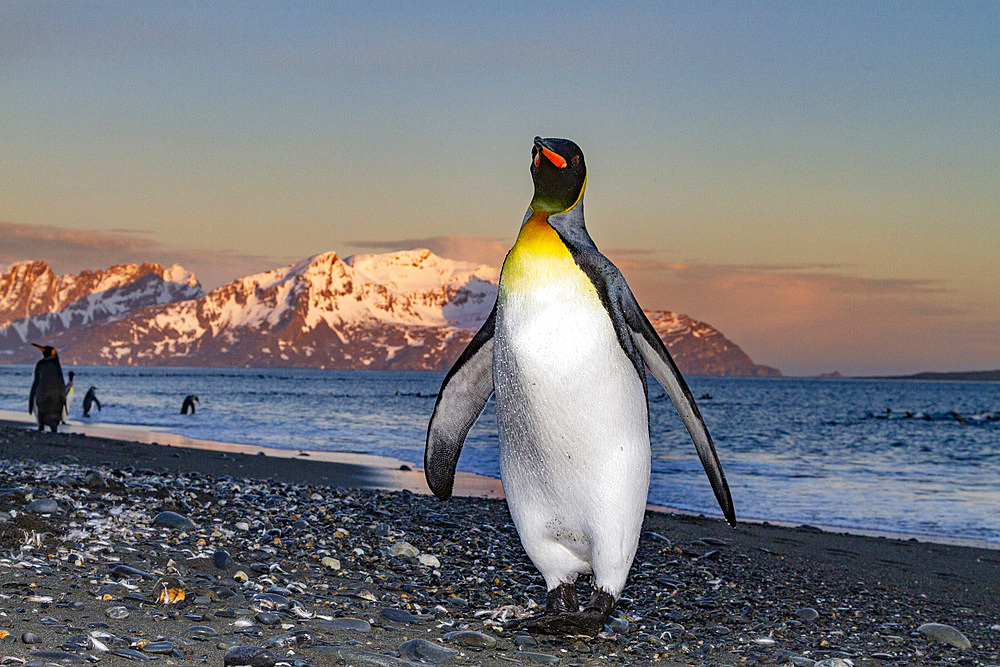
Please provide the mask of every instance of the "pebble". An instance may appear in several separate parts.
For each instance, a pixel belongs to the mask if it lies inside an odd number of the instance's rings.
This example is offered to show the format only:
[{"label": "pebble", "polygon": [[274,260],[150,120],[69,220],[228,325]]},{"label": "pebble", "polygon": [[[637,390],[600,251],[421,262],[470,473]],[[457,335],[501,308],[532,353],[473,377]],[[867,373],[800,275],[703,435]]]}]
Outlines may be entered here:
[{"label": "pebble", "polygon": [[300,629],[270,638],[267,642],[267,648],[306,647],[311,646],[321,641],[321,637],[312,631],[307,629]]},{"label": "pebble", "polygon": [[122,619],[129,616],[129,610],[125,606],[117,605],[108,608],[105,612],[105,614],[108,618],[115,619]]},{"label": "pebble", "polygon": [[970,640],[961,632],[957,629],[950,625],[935,623],[925,623],[917,628],[918,632],[923,634],[930,639],[953,646],[961,650],[966,650],[972,647]]},{"label": "pebble", "polygon": [[409,659],[417,662],[438,665],[443,664],[459,655],[459,651],[424,639],[418,638],[401,643],[397,649],[400,654]]},{"label": "pebble", "polygon": [[224,666],[269,667],[274,667],[278,659],[273,653],[264,647],[252,646],[234,646],[227,650],[224,656]]},{"label": "pebble", "polygon": [[400,557],[410,559],[415,559],[419,557],[420,553],[413,545],[408,542],[402,540],[393,543],[389,550],[389,555],[395,557]]},{"label": "pebble", "polygon": [[142,650],[144,653],[155,654],[171,654],[174,650],[173,642],[169,641],[158,641],[156,642],[151,642],[142,646]]},{"label": "pebble", "polygon": [[59,664],[76,665],[81,663],[81,657],[73,653],[62,651],[32,651],[28,655],[47,662]]},{"label": "pebble", "polygon": [[59,511],[59,505],[56,500],[49,498],[41,498],[29,502],[25,507],[25,511],[43,514],[51,514]]},{"label": "pebble", "polygon": [[254,619],[263,625],[270,626],[275,626],[281,623],[282,617],[278,613],[261,611],[255,614]]},{"label": "pebble", "polygon": [[215,567],[221,570],[227,570],[232,566],[233,562],[232,558],[228,551],[222,549],[218,549],[213,552],[212,560]]},{"label": "pebble", "polygon": [[403,609],[391,608],[382,608],[379,613],[382,618],[389,621],[397,623],[410,624],[414,623],[417,619],[411,613]]},{"label": "pebble", "polygon": [[419,664],[387,655],[361,649],[354,646],[320,646],[313,649],[340,661],[335,664],[344,664],[368,667],[413,667]]},{"label": "pebble", "polygon": [[419,555],[418,562],[423,565],[432,568],[440,568],[441,564],[438,558],[432,555],[424,553]]},{"label": "pebble", "polygon": [[795,611],[795,616],[800,620],[804,622],[811,622],[816,620],[819,616],[818,612],[814,609],[809,607],[804,607]]},{"label": "pebble", "polygon": [[196,526],[192,520],[180,514],[170,511],[163,511],[156,515],[152,521],[152,525],[186,531],[194,530]]},{"label": "pebble", "polygon": [[[0,496],[13,501],[0,526],[0,629],[0,665],[18,655],[32,665],[119,665],[141,660],[189,667],[194,664],[317,667],[345,664],[397,667],[438,664],[502,666],[508,664],[790,664],[796,667],[877,667],[883,664],[995,664],[988,638],[996,637],[1000,619],[976,609],[958,611],[976,631],[976,645],[961,652],[916,630],[924,617],[950,618],[942,602],[883,588],[860,573],[850,582],[819,579],[771,558],[763,568],[741,533],[722,541],[687,531],[659,539],[644,533],[626,590],[604,632],[593,638],[531,636],[503,624],[536,612],[545,599],[545,583],[527,559],[503,503],[456,498],[449,506],[422,495],[278,483],[199,473],[166,475],[147,470],[100,468],[106,485],[53,484],[57,478],[83,480],[87,471],[73,464],[43,465],[7,461]],[[183,582],[187,598],[174,605],[153,605],[154,581],[171,576]],[[42,520],[17,504],[48,495],[58,499],[60,510]],[[151,519],[168,508],[191,525],[169,531]],[[40,544],[24,543],[23,526],[50,533]],[[148,507],[119,498],[149,497]],[[580,589],[581,600],[590,594],[585,578]],[[825,622],[811,623],[812,611]]]},{"label": "pebble", "polygon": [[334,619],[325,623],[326,627],[338,630],[363,633],[370,633],[372,629],[369,622],[361,619],[344,617]]},{"label": "pebble", "polygon": [[486,649],[494,647],[498,641],[495,638],[482,632],[467,630],[449,632],[444,635],[444,640],[466,647],[478,649]]}]

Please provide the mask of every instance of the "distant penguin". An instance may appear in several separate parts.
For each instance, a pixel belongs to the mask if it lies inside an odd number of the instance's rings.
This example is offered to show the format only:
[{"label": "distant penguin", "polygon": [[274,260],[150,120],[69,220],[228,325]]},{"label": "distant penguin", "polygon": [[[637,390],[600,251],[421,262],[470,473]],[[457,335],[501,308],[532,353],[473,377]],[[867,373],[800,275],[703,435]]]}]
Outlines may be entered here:
[{"label": "distant penguin", "polygon": [[83,400],[83,416],[88,418],[92,406],[95,405],[99,411],[102,409],[100,403],[95,394],[96,388],[95,386],[91,386],[88,390]]},{"label": "distant penguin", "polygon": [[[430,488],[440,500],[451,496],[456,466],[466,436],[491,395],[495,393],[501,477],[510,512],[526,552],[545,579],[548,591],[545,612],[526,621],[524,626],[543,633],[598,634],[623,590],[636,551],[646,506],[651,461],[646,367],[667,391],[690,434],[727,521],[736,523],[730,492],[711,439],[687,384],[617,268],[599,252],[585,227],[582,202],[587,172],[579,146],[568,140],[535,138],[531,154],[534,194],[515,243],[503,263],[495,308],[444,379],[428,428],[424,470]],[[580,574],[593,574],[593,597],[580,611],[574,582]]]},{"label": "distant penguin", "polygon": [[69,414],[74,391],[74,371],[68,371],[68,382],[66,388],[66,403],[64,411],[64,417],[62,421],[63,425],[67,423],[65,419]]},{"label": "distant penguin", "polygon": [[184,399],[180,413],[181,414],[195,413],[195,403],[200,402],[198,396],[194,395],[188,395]]},{"label": "distant penguin", "polygon": [[32,343],[33,346],[41,350],[43,358],[37,362],[34,371],[34,376],[29,396],[29,414],[34,413],[38,421],[39,431],[43,431],[47,425],[54,434],[62,420],[66,404],[66,387],[59,359],[55,349],[51,346],[43,346]]}]

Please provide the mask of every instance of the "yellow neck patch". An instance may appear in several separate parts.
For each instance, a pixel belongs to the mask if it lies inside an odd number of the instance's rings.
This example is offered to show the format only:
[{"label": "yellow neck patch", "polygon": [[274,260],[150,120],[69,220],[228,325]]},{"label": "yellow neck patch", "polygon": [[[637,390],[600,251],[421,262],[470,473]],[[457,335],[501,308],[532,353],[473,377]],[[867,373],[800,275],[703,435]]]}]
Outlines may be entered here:
[{"label": "yellow neck patch", "polygon": [[548,214],[541,212],[534,212],[522,226],[516,241],[505,260],[501,274],[500,285],[502,290],[527,291],[579,272],[569,250],[557,233],[548,222]]}]

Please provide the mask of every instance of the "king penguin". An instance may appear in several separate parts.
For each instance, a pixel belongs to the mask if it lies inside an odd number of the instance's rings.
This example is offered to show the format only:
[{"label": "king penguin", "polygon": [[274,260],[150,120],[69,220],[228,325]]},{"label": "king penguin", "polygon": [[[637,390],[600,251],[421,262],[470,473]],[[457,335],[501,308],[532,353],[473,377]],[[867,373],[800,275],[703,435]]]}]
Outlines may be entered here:
[{"label": "king penguin", "polygon": [[184,398],[181,409],[180,414],[195,414],[195,403],[200,402],[198,396],[194,395],[188,395]]},{"label": "king penguin", "polygon": [[[492,394],[496,396],[500,472],[508,506],[525,551],[545,579],[548,591],[545,612],[525,621],[526,628],[553,634],[598,634],[622,592],[636,551],[647,499],[651,463],[646,368],[667,391],[690,435],[727,521],[736,524],[731,495],[713,443],[688,386],[617,268],[598,251],[585,226],[582,201],[587,177],[583,153],[572,140],[534,138],[530,170],[535,190],[516,241],[502,265],[497,300],[489,316],[445,377],[428,428],[425,452],[425,474],[429,487],[440,500],[451,497],[456,467],[466,436]],[[574,585],[579,575],[593,575],[593,596],[581,610]]]},{"label": "king penguin", "polygon": [[57,432],[58,425],[62,421],[66,405],[66,388],[60,363],[56,350],[51,346],[43,346],[32,343],[33,346],[41,350],[43,358],[37,362],[34,371],[34,376],[29,396],[29,414],[34,413],[37,418],[39,431],[43,431],[45,426],[49,426],[51,432]]}]

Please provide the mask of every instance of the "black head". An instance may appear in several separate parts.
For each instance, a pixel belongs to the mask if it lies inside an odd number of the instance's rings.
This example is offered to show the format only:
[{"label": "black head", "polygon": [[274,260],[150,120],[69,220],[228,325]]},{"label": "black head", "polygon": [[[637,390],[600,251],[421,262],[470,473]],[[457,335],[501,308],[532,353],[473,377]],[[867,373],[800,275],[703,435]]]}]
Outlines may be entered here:
[{"label": "black head", "polygon": [[530,206],[533,211],[552,214],[564,212],[574,207],[581,200],[586,181],[586,169],[582,151],[574,142],[564,139],[535,137],[532,152],[532,164],[530,169],[534,185],[534,195]]},{"label": "black head", "polygon": [[73,379],[75,375],[74,371],[69,371],[68,374],[69,379],[71,380]]},{"label": "black head", "polygon": [[44,346],[32,343],[32,345],[42,351],[43,358],[47,358],[56,355],[56,351],[54,347],[48,345]]}]

